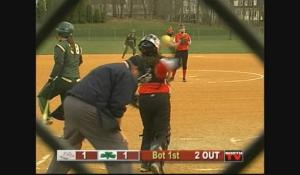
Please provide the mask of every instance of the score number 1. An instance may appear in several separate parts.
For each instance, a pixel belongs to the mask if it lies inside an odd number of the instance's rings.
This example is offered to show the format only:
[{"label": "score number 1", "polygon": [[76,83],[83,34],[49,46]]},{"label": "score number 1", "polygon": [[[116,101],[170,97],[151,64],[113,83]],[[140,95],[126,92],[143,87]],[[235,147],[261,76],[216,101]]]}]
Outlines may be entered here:
[{"label": "score number 1", "polygon": [[124,159],[127,159],[127,151],[125,151],[124,153],[123,151]]},{"label": "score number 1", "polygon": [[83,158],[84,159],[86,159],[86,152],[84,151],[82,152]]}]

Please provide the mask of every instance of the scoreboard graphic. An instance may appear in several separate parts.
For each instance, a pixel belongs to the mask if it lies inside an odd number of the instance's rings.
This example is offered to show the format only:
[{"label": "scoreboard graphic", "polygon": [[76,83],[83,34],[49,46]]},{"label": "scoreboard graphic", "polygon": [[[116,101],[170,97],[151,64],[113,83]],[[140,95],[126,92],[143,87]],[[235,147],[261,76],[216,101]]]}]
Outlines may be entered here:
[{"label": "scoreboard graphic", "polygon": [[201,161],[224,162],[242,162],[244,158],[243,157],[243,152],[240,150],[165,150],[161,151],[149,150],[145,151],[137,150],[57,150],[57,161],[137,161],[135,162],[142,161]]}]

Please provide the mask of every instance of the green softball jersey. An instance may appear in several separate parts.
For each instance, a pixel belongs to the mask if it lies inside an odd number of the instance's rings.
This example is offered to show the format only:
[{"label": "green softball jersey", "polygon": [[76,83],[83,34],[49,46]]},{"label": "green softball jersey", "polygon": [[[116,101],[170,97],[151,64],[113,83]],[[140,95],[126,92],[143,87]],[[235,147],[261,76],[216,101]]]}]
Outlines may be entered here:
[{"label": "green softball jersey", "polygon": [[75,52],[71,49],[71,45],[65,40],[61,40],[54,48],[54,54],[55,64],[50,75],[51,78],[54,78],[58,76],[62,77],[71,78],[78,78],[80,77],[79,70],[79,65],[81,64],[82,60],[82,49],[76,42],[75,45]]}]

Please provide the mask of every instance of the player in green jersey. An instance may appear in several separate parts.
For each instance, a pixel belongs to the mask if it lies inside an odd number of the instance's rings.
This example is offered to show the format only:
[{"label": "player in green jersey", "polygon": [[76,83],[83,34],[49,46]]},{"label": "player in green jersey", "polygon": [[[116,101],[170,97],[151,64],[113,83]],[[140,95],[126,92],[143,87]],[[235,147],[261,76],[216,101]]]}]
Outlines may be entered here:
[{"label": "player in green jersey", "polygon": [[63,115],[63,105],[58,106],[56,110],[51,113],[50,114],[49,101],[60,94],[61,102],[64,100],[67,90],[71,89],[74,85],[80,81],[79,67],[82,63],[82,48],[78,44],[74,42],[73,37],[74,27],[70,22],[62,21],[56,29],[58,42],[54,48],[54,59],[55,63],[51,73],[49,79],[40,92],[39,91],[38,97],[40,109],[42,113],[45,124],[52,124],[52,117],[60,120],[64,120]]}]

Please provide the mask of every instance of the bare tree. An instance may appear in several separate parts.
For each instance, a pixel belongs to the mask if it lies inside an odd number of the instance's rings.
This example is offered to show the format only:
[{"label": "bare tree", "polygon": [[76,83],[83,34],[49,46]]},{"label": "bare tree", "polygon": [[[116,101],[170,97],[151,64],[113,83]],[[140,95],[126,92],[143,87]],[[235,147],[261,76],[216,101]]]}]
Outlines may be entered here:
[{"label": "bare tree", "polygon": [[156,13],[155,17],[158,18],[159,18],[169,21],[171,17],[170,18],[170,14],[172,14],[172,0],[165,0],[161,1],[157,1],[156,3],[156,6],[153,8],[156,8],[156,12],[154,13]]},{"label": "bare tree", "polygon": [[200,0],[197,0],[196,3],[196,23],[199,23],[200,22],[199,18],[200,10]]},{"label": "bare tree", "polygon": [[174,21],[178,21],[179,17],[178,19],[179,13],[179,9],[180,9],[179,5],[179,1],[178,0],[174,0],[174,7],[173,11]]},{"label": "bare tree", "polygon": [[120,16],[119,14],[120,18],[123,18],[124,5],[126,4],[125,0],[119,0],[120,12]]},{"label": "bare tree", "polygon": [[102,18],[105,19],[106,18],[107,10],[107,0],[101,0],[103,1],[99,1],[101,2],[100,5],[100,9]]},{"label": "bare tree", "polygon": [[46,1],[44,0],[39,0],[38,2],[37,0],[36,9],[36,17],[39,22],[46,14],[47,9],[46,8]]},{"label": "bare tree", "polygon": [[143,8],[144,14],[144,19],[148,18],[147,17],[147,10],[145,0],[141,0]]},{"label": "bare tree", "polygon": [[199,5],[200,9],[199,9],[201,13],[200,12],[200,17],[199,17],[202,24],[209,24],[210,20],[210,16],[209,12],[210,14],[209,8],[205,3],[203,0],[197,0],[199,1]]},{"label": "bare tree", "polygon": [[153,3],[152,14],[154,18],[157,17],[158,1],[159,0],[151,0],[153,1],[152,5]]},{"label": "bare tree", "polygon": [[183,11],[184,1],[182,0],[180,4],[181,4],[180,7],[182,7],[178,10],[180,10],[179,22],[181,22],[182,24],[183,20]]},{"label": "bare tree", "polygon": [[174,17],[174,20],[180,22],[184,21],[183,20],[183,9],[184,1],[182,0],[174,0],[173,3],[174,4],[173,13],[172,13]]},{"label": "bare tree", "polygon": [[175,0],[171,0],[170,5],[171,6],[170,19],[171,21],[175,21],[176,16],[175,9],[175,4],[176,4]]},{"label": "bare tree", "polygon": [[112,5],[112,16],[115,17],[117,16],[117,5],[115,0],[113,0],[111,1]]},{"label": "bare tree", "polygon": [[132,18],[133,10],[133,0],[128,0],[129,2],[129,17]]}]

